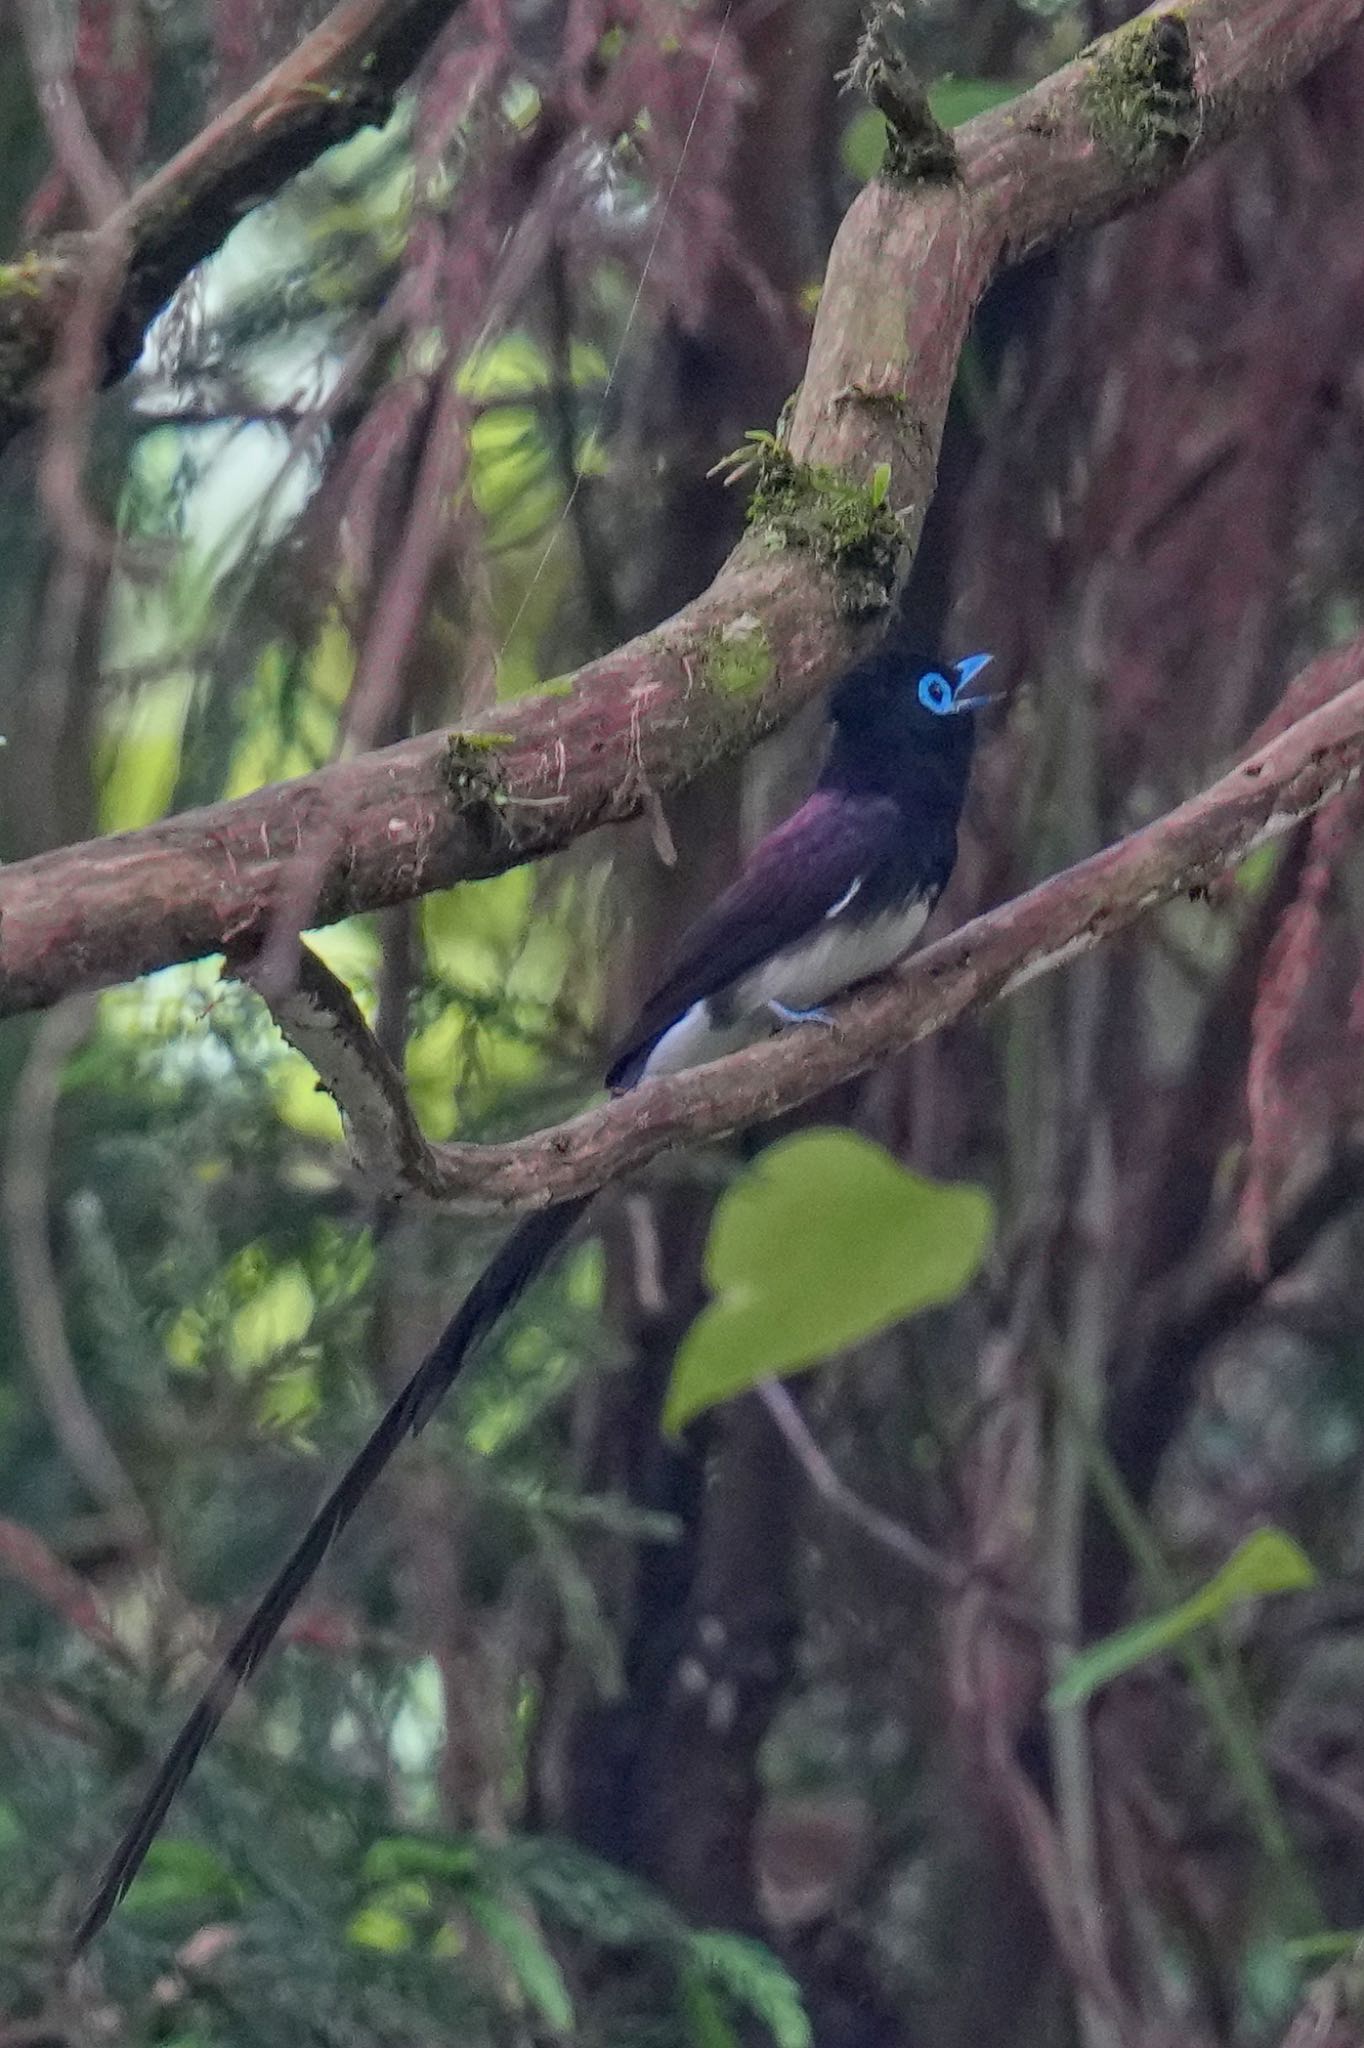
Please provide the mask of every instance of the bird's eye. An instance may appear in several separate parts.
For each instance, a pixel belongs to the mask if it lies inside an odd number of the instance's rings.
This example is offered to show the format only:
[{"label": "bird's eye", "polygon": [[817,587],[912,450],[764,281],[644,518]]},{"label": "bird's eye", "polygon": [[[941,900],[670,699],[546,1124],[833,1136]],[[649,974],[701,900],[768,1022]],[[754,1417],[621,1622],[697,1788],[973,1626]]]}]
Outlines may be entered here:
[{"label": "bird's eye", "polygon": [[951,712],[953,704],[953,691],[945,676],[937,672],[929,672],[922,676],[918,685],[918,699],[926,710],[936,714]]}]

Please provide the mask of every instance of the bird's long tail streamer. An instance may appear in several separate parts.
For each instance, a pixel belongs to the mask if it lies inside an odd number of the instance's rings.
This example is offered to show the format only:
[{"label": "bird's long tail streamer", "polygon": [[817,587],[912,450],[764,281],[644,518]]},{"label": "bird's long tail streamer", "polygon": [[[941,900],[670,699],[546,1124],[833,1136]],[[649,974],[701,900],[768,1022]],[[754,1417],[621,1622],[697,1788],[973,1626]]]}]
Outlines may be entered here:
[{"label": "bird's long tail streamer", "polygon": [[[239,1690],[267,1652],[299,1596],[313,1578],[328,1551],[404,1439],[422,1428],[460,1371],[470,1352],[526,1287],[573,1226],[592,1197],[581,1196],[538,1212],[520,1223],[484,1271],[440,1337],[329,1494],[239,1632],[156,1773],[107,1866],[72,1939],[76,1954],[98,1933],[131,1884],[168,1811]],[[725,0],[708,64],[602,394],[603,411],[616,379],[707,95],[734,3]],[[558,532],[569,517],[582,480],[577,477],[505,638],[504,653],[549,559]]]},{"label": "bird's long tail streamer", "polygon": [[392,1402],[374,1431],[338,1480],[233,1641],[210,1682],[178,1734],[114,1852],[72,1940],[77,1954],[98,1932],[129,1888],[166,1814],[235,1696],[269,1649],[292,1607],[314,1576],[326,1554],[402,1442],[424,1426],[456,1378],[472,1350],[527,1287],[576,1222],[592,1197],[584,1194],[523,1218],[488,1264],[428,1354]]}]

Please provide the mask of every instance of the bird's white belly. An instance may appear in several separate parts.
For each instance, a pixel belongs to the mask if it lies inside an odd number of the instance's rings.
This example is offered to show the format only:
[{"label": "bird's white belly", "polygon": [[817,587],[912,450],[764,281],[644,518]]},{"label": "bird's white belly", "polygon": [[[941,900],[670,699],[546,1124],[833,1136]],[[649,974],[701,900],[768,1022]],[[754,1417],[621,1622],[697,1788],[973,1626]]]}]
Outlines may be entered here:
[{"label": "bird's white belly", "polygon": [[744,1047],[770,1032],[774,1021],[770,1013],[760,1009],[745,1012],[727,1024],[717,1024],[712,1017],[708,1000],[694,1003],[656,1042],[642,1070],[642,1076],[676,1073],[708,1062]]},{"label": "bird's white belly", "polygon": [[679,1072],[736,1051],[773,1031],[775,1019],[767,1005],[777,1003],[790,1010],[808,1010],[892,965],[910,949],[926,921],[930,906],[919,900],[857,925],[839,919],[820,927],[797,945],[778,953],[739,981],[724,1007],[730,1016],[717,1020],[709,998],[696,1003],[658,1039],[642,1071],[649,1076]]},{"label": "bird's white belly", "polygon": [[910,949],[927,919],[929,906],[917,900],[862,923],[838,920],[817,929],[799,944],[773,956],[738,985],[738,1008],[755,1010],[774,1000],[791,1009],[808,1009],[888,968]]}]

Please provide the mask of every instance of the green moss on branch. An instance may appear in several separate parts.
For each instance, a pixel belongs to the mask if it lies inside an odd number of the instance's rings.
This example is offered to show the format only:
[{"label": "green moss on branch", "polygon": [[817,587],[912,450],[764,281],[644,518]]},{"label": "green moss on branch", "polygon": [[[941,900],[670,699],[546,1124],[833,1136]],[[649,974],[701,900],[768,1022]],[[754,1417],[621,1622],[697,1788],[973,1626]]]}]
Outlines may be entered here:
[{"label": "green moss on branch", "polygon": [[776,662],[765,627],[755,613],[745,612],[703,638],[698,649],[700,673],[708,688],[729,696],[747,695],[760,691],[775,674]]},{"label": "green moss on branch", "polygon": [[1199,133],[1200,111],[1188,28],[1179,13],[1173,11],[1141,18],[1091,46],[1092,71],[1082,97],[1095,136],[1123,167],[1142,174],[1162,171],[1183,160]]},{"label": "green moss on branch", "polygon": [[888,503],[889,467],[883,464],[865,485],[832,466],[801,463],[771,434],[754,432],[747,437],[748,445],[728,462],[735,475],[756,473],[748,511],[749,530],[758,545],[771,549],[806,548],[831,570],[838,582],[838,610],[851,615],[883,609],[892,599],[905,540],[901,525]]}]

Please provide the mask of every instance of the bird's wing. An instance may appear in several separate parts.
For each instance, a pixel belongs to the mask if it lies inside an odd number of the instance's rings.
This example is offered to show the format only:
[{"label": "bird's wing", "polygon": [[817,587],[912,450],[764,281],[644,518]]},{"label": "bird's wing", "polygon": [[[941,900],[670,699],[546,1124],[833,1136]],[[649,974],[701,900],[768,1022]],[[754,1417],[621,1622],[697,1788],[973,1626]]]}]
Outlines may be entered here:
[{"label": "bird's wing", "polygon": [[817,791],[785,822],[760,841],[738,877],[683,935],[661,983],[648,999],[608,1071],[607,1084],[614,1089],[631,1085],[656,1041],[696,1003],[724,991],[754,967],[808,935],[843,904],[895,841],[899,825],[897,807],[888,797],[844,797],[830,791]]}]

